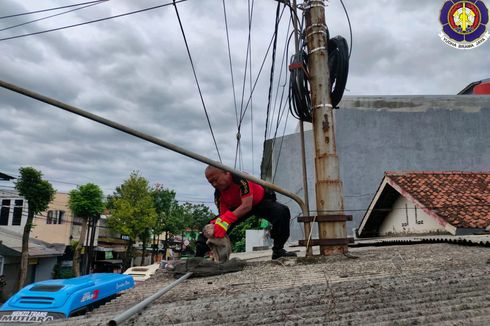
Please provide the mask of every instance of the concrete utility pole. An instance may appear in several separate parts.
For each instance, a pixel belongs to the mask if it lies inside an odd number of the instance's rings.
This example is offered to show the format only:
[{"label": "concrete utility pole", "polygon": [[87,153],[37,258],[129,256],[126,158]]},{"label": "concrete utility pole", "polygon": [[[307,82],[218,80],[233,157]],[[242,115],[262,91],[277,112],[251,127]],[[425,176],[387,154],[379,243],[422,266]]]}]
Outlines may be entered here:
[{"label": "concrete utility pole", "polygon": [[348,242],[346,230],[342,189],[342,184],[340,180],[339,163],[336,151],[333,112],[330,96],[326,25],[325,14],[325,0],[310,0],[305,3],[306,31],[307,46],[309,54],[308,65],[310,86],[311,90],[312,117],[315,153],[316,193],[317,220],[319,225],[319,240],[312,240],[313,245],[318,244],[322,255],[328,255],[344,253],[348,252]]}]

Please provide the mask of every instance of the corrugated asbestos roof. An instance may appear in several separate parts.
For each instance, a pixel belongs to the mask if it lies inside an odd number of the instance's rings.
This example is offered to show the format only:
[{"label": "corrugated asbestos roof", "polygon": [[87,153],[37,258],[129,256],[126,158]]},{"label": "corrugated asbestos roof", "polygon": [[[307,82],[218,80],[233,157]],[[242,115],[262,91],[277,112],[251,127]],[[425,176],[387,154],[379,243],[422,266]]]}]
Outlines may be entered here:
[{"label": "corrugated asbestos roof", "polygon": [[[403,246],[352,248],[351,253],[359,259],[350,259],[343,256],[319,257],[312,259],[302,258],[281,263],[263,262],[252,263],[240,272],[204,278],[189,279],[163,296],[139,315],[127,321],[124,325],[349,325],[410,325],[419,324],[456,325],[487,325],[490,315],[488,303],[490,299],[490,252],[489,248],[439,244],[420,244]],[[104,325],[115,316],[174,281],[166,272],[159,272],[153,278],[85,316],[77,317],[54,324],[73,325]]]},{"label": "corrugated asbestos roof", "polygon": [[385,176],[390,179],[420,203],[429,209],[452,225],[459,228],[486,228],[490,223],[490,172],[386,172]]}]

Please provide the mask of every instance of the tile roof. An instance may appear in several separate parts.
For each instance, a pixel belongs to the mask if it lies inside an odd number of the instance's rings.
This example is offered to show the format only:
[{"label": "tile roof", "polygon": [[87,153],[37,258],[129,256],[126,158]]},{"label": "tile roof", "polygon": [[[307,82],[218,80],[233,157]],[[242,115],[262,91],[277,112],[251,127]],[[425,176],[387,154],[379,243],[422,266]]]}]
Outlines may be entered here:
[{"label": "tile roof", "polygon": [[423,206],[445,220],[452,225],[459,228],[486,228],[490,223],[490,172],[386,172],[384,176],[400,187],[402,191],[402,195],[411,197],[417,201]]}]

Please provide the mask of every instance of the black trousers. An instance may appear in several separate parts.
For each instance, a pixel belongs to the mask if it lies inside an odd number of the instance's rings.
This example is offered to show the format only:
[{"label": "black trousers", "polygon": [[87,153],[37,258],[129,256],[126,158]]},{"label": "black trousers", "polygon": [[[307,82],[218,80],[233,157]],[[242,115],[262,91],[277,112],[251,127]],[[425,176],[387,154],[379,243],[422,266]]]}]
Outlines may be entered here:
[{"label": "black trousers", "polygon": [[[250,212],[244,216],[238,219],[235,223],[231,224],[227,233],[230,234],[234,227],[240,223],[253,215],[257,217],[266,219],[272,226],[270,233],[273,240],[273,250],[282,249],[290,234],[290,212],[288,207],[272,199],[265,198],[258,205],[254,206]],[[196,257],[202,257],[210,250],[206,243],[206,239],[202,233],[198,237],[196,245]]]}]

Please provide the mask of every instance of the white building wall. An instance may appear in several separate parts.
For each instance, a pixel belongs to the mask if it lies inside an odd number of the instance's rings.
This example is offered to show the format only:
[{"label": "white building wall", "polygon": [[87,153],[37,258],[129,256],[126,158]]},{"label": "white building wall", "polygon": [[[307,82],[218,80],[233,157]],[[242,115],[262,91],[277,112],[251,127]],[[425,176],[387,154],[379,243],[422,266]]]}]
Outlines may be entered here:
[{"label": "white building wall", "polygon": [[405,234],[421,234],[448,233],[442,226],[438,224],[436,220],[420,209],[415,207],[416,206],[401,195],[395,202],[392,210],[385,219],[380,227],[379,232],[380,236],[387,236]]},{"label": "white building wall", "polygon": [[[26,199],[22,197],[15,191],[0,191],[0,207],[3,207],[2,203],[4,199],[9,201],[9,206],[8,220],[7,225],[0,225],[0,226],[4,227],[13,232],[22,233],[27,220],[28,212],[28,203]],[[14,209],[17,207],[22,207],[22,211],[21,216],[20,225],[13,225]],[[22,206],[17,206],[15,203],[16,200],[22,200]]]},{"label": "white building wall", "polygon": [[246,238],[245,251],[248,252],[252,252],[254,247],[259,247],[272,246],[272,241],[269,234],[266,230],[261,229],[259,230],[246,230]]}]

